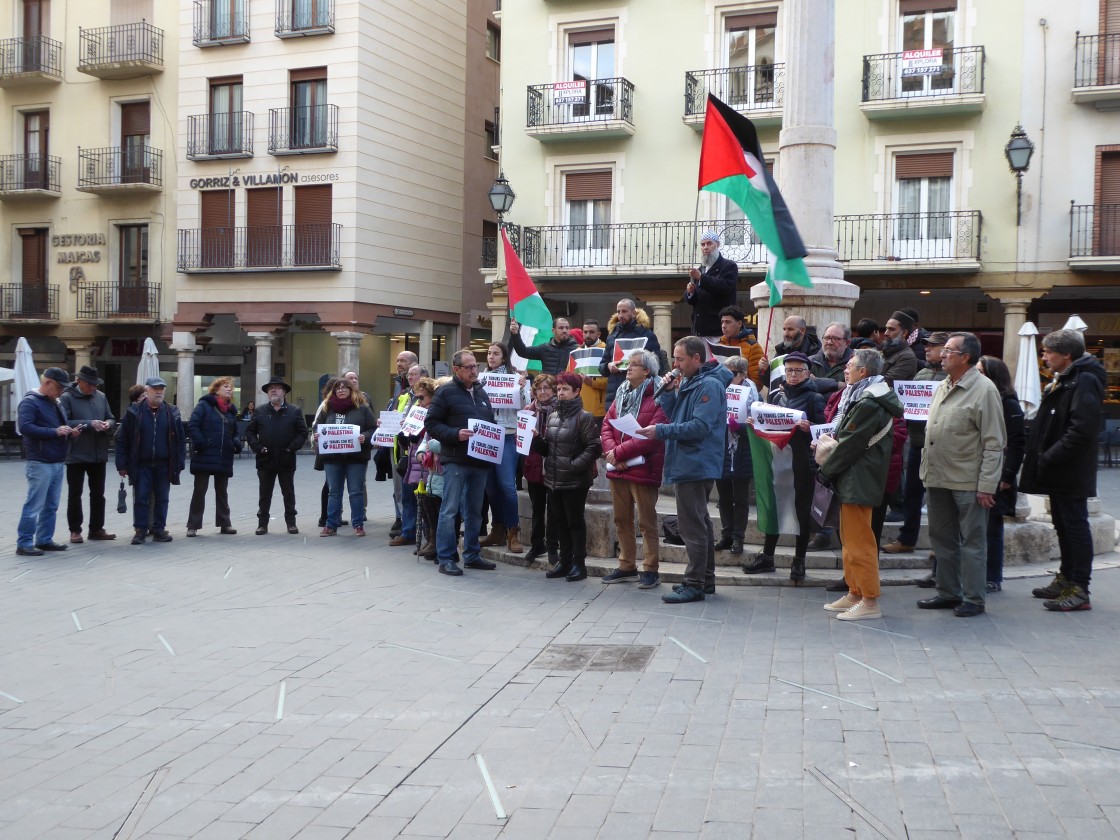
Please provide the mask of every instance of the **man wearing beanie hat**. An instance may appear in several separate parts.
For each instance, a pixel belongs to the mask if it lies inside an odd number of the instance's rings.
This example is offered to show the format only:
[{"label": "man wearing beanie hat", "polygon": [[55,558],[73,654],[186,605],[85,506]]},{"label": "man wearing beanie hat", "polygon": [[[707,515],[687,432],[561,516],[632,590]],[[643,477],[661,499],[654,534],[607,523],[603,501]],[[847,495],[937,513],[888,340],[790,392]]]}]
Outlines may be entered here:
[{"label": "man wearing beanie hat", "polygon": [[892,387],[895,381],[912,380],[917,371],[917,360],[906,340],[914,325],[913,319],[904,312],[895,311],[887,321],[884,330],[884,341],[880,348],[884,356],[882,376]]},{"label": "man wearing beanie hat", "polygon": [[25,440],[27,493],[17,528],[17,554],[23,556],[41,556],[46,551],[64,551],[68,546],[54,542],[53,538],[64,473],[64,464],[69,446],[69,439],[77,436],[82,430],[70,426],[58,401],[70,380],[66,370],[50,366],[42,375],[39,389],[27,393],[18,406],[18,430]]},{"label": "man wearing beanie hat", "polygon": [[689,281],[686,287],[685,301],[693,307],[692,324],[692,333],[715,342],[719,340],[721,333],[719,312],[726,307],[735,305],[737,298],[738,264],[725,258],[719,252],[719,236],[714,230],[707,230],[701,236],[701,247],[703,255],[700,267],[689,270]]}]

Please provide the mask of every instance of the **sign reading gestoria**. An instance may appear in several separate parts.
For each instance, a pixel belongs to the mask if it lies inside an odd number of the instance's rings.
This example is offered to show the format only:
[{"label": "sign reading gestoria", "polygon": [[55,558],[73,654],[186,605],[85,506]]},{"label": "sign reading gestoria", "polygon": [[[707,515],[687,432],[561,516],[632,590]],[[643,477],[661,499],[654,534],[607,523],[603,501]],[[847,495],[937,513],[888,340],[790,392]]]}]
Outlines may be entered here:
[{"label": "sign reading gestoria", "polygon": [[[105,246],[107,241],[105,233],[89,233],[85,234],[54,234],[51,238],[51,246],[55,248],[87,248],[91,246]],[[56,253],[56,262],[62,264],[89,263],[100,262],[101,254],[100,250],[61,250]]]}]

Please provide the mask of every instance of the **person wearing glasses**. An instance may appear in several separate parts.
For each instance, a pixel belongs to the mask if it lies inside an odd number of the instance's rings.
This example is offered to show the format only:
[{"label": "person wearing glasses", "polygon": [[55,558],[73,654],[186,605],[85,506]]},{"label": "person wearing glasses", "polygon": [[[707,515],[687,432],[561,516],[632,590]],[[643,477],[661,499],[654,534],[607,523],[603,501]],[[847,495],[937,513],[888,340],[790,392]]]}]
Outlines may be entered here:
[{"label": "person wearing glasses", "polygon": [[343,488],[348,490],[354,536],[364,537],[365,506],[364,493],[366,470],[371,457],[372,437],[376,428],[376,420],[362,392],[354,388],[350,381],[344,378],[336,378],[329,383],[326,395],[315,416],[313,426],[313,443],[317,444],[318,430],[324,425],[345,424],[359,427],[359,450],[321,454],[319,458],[325,470],[329,491],[326,523],[320,533],[320,537],[335,536],[341,523]]},{"label": "person wearing glasses", "polygon": [[495,564],[482,558],[479,537],[483,494],[492,468],[488,463],[471,457],[468,453],[470,439],[474,432],[468,428],[468,421],[474,419],[495,423],[495,415],[484,389],[478,381],[478,364],[472,351],[462,348],[454,354],[452,361],[452,380],[437,390],[425,418],[425,427],[429,437],[440,442],[444,481],[443,499],[436,532],[436,548],[439,573],[452,576],[460,576],[464,573],[458,562],[456,531],[456,517],[461,515],[463,527],[464,566],[471,569],[494,570]]}]

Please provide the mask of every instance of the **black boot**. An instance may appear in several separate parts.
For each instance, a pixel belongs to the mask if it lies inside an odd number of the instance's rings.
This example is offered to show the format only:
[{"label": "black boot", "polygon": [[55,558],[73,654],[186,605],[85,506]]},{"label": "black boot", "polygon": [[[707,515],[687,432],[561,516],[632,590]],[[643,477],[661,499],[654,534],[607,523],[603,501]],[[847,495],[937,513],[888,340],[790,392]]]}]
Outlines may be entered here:
[{"label": "black boot", "polygon": [[567,582],[575,582],[583,580],[587,578],[586,562],[584,558],[573,560],[573,566],[566,576]]},{"label": "black boot", "polygon": [[725,551],[731,548],[733,543],[731,536],[725,534],[721,539],[714,544],[714,551]]},{"label": "black boot", "polygon": [[805,580],[805,559],[802,557],[795,557],[791,563],[790,576],[790,580],[798,584]]},{"label": "black boot", "polygon": [[529,551],[525,556],[526,561],[530,562],[535,560],[539,557],[546,555],[546,549],[544,545],[532,545]]},{"label": "black boot", "polygon": [[565,577],[572,571],[572,561],[558,558],[555,563],[546,573],[546,578],[553,579]]}]

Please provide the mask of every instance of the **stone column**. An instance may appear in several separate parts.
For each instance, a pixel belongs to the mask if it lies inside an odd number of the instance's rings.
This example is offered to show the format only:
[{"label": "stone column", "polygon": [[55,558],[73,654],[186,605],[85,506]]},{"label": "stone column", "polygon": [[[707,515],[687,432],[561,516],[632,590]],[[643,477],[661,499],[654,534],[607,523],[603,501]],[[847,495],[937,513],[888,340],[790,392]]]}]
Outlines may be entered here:
[{"label": "stone column", "polygon": [[486,304],[491,313],[492,325],[491,342],[502,342],[508,327],[508,316],[509,312],[508,295],[503,283],[501,290],[495,289],[492,300]]},{"label": "stone column", "polygon": [[1020,340],[1019,331],[1026,322],[1029,303],[1033,298],[1033,294],[1029,297],[1023,297],[1007,298],[995,295],[1002,305],[1004,314],[1004,340],[1002,357],[1009,369],[1013,383],[1016,375]]},{"label": "stone column", "polygon": [[771,313],[768,308],[769,290],[764,282],[751,288],[751,297],[759,311],[758,338],[765,342],[768,323],[772,322],[766,354],[781,340],[781,323],[793,313],[820,329],[832,319],[849,324],[851,310],[859,295],[858,287],[845,281],[834,243],[834,165],[836,134],[834,126],[835,4],[795,0],[786,5],[786,79],[783,127],[779,137],[780,188],[808,251],[805,263],[815,288],[808,289],[784,283],[782,303]]},{"label": "stone column", "polygon": [[672,321],[674,301],[654,301],[650,300],[645,303],[652,311],[652,329],[661,347],[668,357],[672,358]]},{"label": "stone column", "polygon": [[74,376],[84,366],[92,366],[92,355],[96,346],[85,343],[75,343],[66,342],[67,350],[72,351],[75,357],[74,368]]},{"label": "stone column", "polygon": [[177,352],[177,383],[175,404],[184,416],[188,416],[195,406],[194,383],[195,359],[198,348],[195,333],[188,331],[173,331],[170,348]]},{"label": "stone column", "polygon": [[418,363],[430,372],[433,371],[432,346],[434,321],[428,320],[420,322],[419,339],[419,346]]},{"label": "stone column", "polygon": [[256,353],[255,384],[253,392],[255,401],[260,401],[257,395],[262,393],[261,389],[272,376],[272,356],[274,335],[270,332],[247,332],[248,337],[254,340]]},{"label": "stone column", "polygon": [[364,333],[348,331],[330,332],[330,334],[338,342],[338,374],[351,370],[360,374],[359,365],[359,348]]}]

